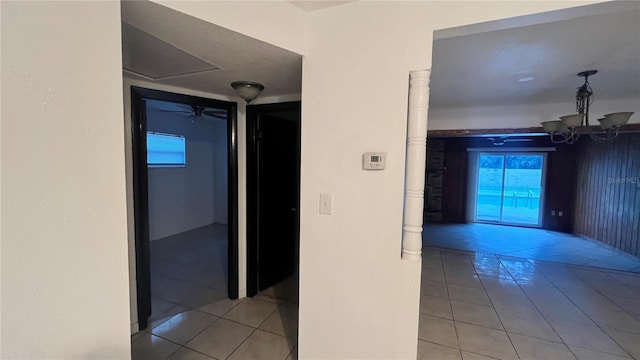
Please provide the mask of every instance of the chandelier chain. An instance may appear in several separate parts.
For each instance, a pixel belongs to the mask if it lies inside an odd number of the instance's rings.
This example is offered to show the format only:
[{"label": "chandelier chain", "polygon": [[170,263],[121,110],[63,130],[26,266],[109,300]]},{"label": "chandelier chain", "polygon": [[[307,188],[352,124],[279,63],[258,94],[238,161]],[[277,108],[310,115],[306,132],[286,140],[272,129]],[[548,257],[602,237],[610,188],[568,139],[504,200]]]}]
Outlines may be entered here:
[{"label": "chandelier chain", "polygon": [[562,116],[560,120],[548,121],[542,123],[545,130],[550,136],[551,142],[555,144],[573,144],[577,142],[581,135],[588,135],[592,140],[600,142],[612,140],[618,136],[621,128],[628,122],[633,112],[622,112],[607,114],[603,118],[599,119],[600,125],[597,129],[589,124],[590,107],[594,102],[595,96],[588,80],[589,76],[596,74],[598,70],[588,70],[578,73],[577,75],[584,78],[584,83],[577,88],[576,97],[575,96],[577,114]]}]

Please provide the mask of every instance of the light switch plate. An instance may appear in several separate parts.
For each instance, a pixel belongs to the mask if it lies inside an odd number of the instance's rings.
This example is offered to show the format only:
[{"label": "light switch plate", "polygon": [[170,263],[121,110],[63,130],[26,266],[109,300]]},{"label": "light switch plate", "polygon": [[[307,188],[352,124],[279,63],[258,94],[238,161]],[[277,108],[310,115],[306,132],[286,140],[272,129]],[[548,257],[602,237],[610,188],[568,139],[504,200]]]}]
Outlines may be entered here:
[{"label": "light switch plate", "polygon": [[331,215],[332,211],[332,195],[330,194],[320,194],[320,214]]}]

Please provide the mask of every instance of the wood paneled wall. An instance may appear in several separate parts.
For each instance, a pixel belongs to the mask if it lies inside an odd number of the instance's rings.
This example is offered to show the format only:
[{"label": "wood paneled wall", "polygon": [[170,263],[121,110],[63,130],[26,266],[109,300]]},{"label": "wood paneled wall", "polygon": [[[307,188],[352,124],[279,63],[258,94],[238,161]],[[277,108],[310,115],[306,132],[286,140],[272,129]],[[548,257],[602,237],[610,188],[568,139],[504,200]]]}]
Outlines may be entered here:
[{"label": "wood paneled wall", "polygon": [[577,175],[576,211],[574,218],[574,231],[578,234],[600,241],[636,256],[640,256],[640,183],[640,134],[623,134],[613,141],[598,143],[586,138],[580,139],[577,157],[578,162]]},{"label": "wood paneled wall", "polygon": [[[547,159],[546,182],[542,228],[550,230],[570,233],[574,232],[573,221],[575,210],[576,178],[577,177],[576,154],[577,152],[576,145],[561,145],[557,144],[556,151],[549,153]],[[563,216],[558,215],[562,212]]]},{"label": "wood paneled wall", "polygon": [[451,222],[465,222],[466,212],[468,164],[468,155],[466,151],[447,151],[445,142],[445,155],[444,160],[445,168],[444,172],[442,209],[443,211],[443,220]]}]

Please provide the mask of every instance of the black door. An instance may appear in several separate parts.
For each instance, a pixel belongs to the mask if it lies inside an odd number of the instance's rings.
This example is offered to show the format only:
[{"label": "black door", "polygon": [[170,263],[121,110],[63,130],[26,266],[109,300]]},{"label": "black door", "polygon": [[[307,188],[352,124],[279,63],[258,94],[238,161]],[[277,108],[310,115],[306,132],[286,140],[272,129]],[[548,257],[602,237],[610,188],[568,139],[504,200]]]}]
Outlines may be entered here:
[{"label": "black door", "polygon": [[236,116],[237,110],[237,103],[205,98],[136,87],[131,87],[131,105],[133,164],[134,207],[135,229],[136,271],[138,318],[140,330],[147,328],[149,318],[152,313],[151,302],[151,282],[149,228],[148,187],[146,133],[147,118],[146,113],[146,99],[151,99],[227,110],[228,176],[228,296],[232,299],[238,298],[238,220],[237,216],[238,210],[237,120]]},{"label": "black door", "polygon": [[248,171],[248,236],[248,295],[252,296],[295,273],[298,264],[299,222],[298,208],[299,204],[300,140],[300,102],[292,103],[249,106],[247,114],[249,132]]},{"label": "black door", "polygon": [[137,294],[137,308],[139,328],[144,330],[148,325],[148,320],[152,313],[151,302],[150,244],[149,239],[148,194],[147,154],[146,133],[147,118],[146,113],[146,101],[139,96],[137,92],[132,91],[132,101],[131,105],[132,113],[133,160],[134,211],[135,217],[136,274]]}]

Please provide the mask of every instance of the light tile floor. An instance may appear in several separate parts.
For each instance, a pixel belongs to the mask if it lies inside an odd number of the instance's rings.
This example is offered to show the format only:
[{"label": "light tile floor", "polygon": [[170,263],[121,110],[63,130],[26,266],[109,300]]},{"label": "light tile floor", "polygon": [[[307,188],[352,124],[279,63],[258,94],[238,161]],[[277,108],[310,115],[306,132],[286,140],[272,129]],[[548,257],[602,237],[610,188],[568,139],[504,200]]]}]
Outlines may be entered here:
[{"label": "light tile floor", "polygon": [[262,292],[253,298],[231,301],[227,296],[227,230],[225,225],[212,225],[151,242],[152,314],[149,328],[132,336],[132,359],[137,360],[165,359],[169,360],[240,359],[297,359],[297,277],[292,277]]},{"label": "light tile floor", "polygon": [[[487,253],[491,248],[474,251],[451,250],[426,245],[423,258],[418,354],[420,359],[635,359],[640,360],[640,274],[527,259],[523,253],[507,256],[494,249],[499,254]],[[297,278],[292,278],[252,299],[226,300],[226,243],[214,245],[196,239],[201,235],[215,233],[226,239],[225,230],[213,227],[181,236],[188,250],[177,245],[178,239],[151,249],[160,261],[152,264],[154,276],[154,320],[148,331],[139,332],[132,337],[132,359],[297,359]],[[210,260],[216,255],[221,261],[214,265]],[[505,246],[517,252],[513,244]],[[484,237],[487,230],[478,230]]]},{"label": "light tile floor", "polygon": [[477,252],[426,247],[423,252],[423,262],[419,330],[418,359],[451,359],[580,359],[640,359],[640,274],[600,269]]},{"label": "light tile floor", "polygon": [[150,246],[151,262],[152,322],[219,300],[227,298],[228,259],[227,246],[227,226],[214,224],[151,242]]},{"label": "light tile floor", "polygon": [[542,229],[483,224],[449,224],[429,223],[424,226],[423,238],[425,246],[465,250],[479,252],[555,262],[625,271],[640,272],[640,258],[631,255],[599,242],[585,239],[571,234],[550,231]]},{"label": "light tile floor", "polygon": [[136,333],[132,337],[132,359],[150,360],[159,359],[190,359],[206,360],[217,359],[281,359],[297,359],[297,319],[298,311],[297,304],[272,299],[268,300],[266,296],[262,296],[260,300],[255,298],[248,298],[240,300],[222,300],[177,314],[155,324],[152,329]]}]

